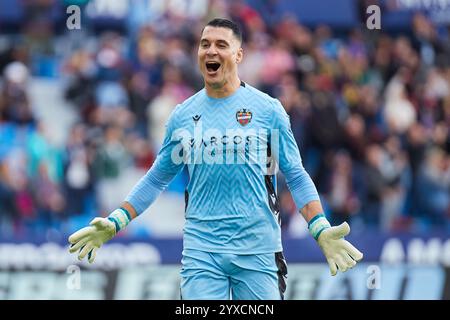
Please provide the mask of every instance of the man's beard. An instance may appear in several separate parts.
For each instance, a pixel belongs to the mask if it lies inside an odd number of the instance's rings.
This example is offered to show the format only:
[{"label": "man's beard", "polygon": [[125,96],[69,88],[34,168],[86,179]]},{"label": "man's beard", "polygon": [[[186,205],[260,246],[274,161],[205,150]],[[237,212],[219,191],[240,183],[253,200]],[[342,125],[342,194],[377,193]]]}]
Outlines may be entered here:
[{"label": "man's beard", "polygon": [[221,81],[207,82],[207,84],[213,89],[220,89],[224,87],[227,82],[225,79]]}]

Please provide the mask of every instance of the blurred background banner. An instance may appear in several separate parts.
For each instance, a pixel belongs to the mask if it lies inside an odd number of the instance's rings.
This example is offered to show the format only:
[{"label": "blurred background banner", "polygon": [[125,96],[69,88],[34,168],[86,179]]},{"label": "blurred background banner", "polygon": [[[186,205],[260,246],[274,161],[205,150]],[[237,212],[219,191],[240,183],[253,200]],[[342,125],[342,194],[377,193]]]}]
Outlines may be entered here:
[{"label": "blurred background banner", "polygon": [[[174,300],[179,299],[179,277],[182,243],[179,239],[125,239],[104,245],[98,254],[95,264],[80,262],[74,256],[67,253],[68,245],[49,242],[33,243],[34,239],[11,243],[6,241],[0,244],[0,299],[165,299]],[[351,241],[358,243],[365,254],[364,262],[346,273],[331,277],[328,268],[314,241],[309,238],[301,239],[285,239],[285,256],[289,262],[287,299],[316,300],[341,299],[352,300],[369,300],[450,299],[450,240],[442,235],[430,235],[424,238],[412,235],[382,235],[375,233],[352,238]]]},{"label": "blurred background banner", "polygon": [[[0,0],[0,299],[158,299],[177,299],[184,218],[184,190],[189,178],[184,170],[155,203],[100,251],[95,265],[81,264],[67,252],[67,236],[88,223],[94,216],[110,214],[151,166],[162,142],[167,118],[175,106],[204,86],[196,62],[198,39],[204,24],[214,17],[228,17],[238,22],[244,33],[244,59],[240,67],[241,79],[279,99],[288,113],[304,164],[316,185],[332,225],[348,221],[352,229],[350,240],[365,253],[364,264],[347,274],[330,278],[325,262],[293,202],[281,174],[278,182],[284,246],[289,268],[288,299],[449,299],[450,227],[450,1],[379,0],[319,0],[115,0]],[[370,4],[380,7],[381,29],[368,30],[366,23]],[[376,278],[379,270],[380,289],[366,281]],[[80,270],[80,290],[71,282]],[[79,22],[79,27],[69,28],[69,18]],[[78,6],[80,15],[66,9],[72,5]]]},{"label": "blurred background banner", "polygon": [[[123,299],[179,300],[179,265],[164,265],[164,266],[130,267],[119,269],[91,269],[81,271],[79,285],[75,286],[71,283],[73,275],[64,271],[42,270],[0,270],[0,299],[57,299],[82,299],[86,300]],[[334,277],[330,277],[328,266],[324,264],[299,264],[291,263],[285,296],[287,300],[427,300],[450,299],[450,269],[439,266],[411,266],[407,265],[387,266],[381,265],[377,267],[381,275],[379,284],[376,288],[370,287],[367,270],[371,271],[371,266],[363,262],[359,267]]]},{"label": "blurred background banner", "polygon": [[[382,233],[372,231],[367,233],[348,237],[349,241],[358,243],[358,247],[364,252],[364,261],[374,263],[379,262],[394,265],[405,263],[415,265],[441,265],[450,267],[450,240],[446,234],[433,232],[425,235]],[[95,264],[90,267],[109,265],[119,268],[127,265],[129,259],[131,264],[173,264],[181,262],[182,238],[134,237],[123,237],[119,239],[114,239],[103,247]],[[53,262],[57,262],[58,268],[66,268],[69,264],[78,263],[75,257],[67,254],[68,245],[63,241],[59,243],[36,238],[6,239],[0,238],[0,268],[7,269],[25,266],[33,268],[44,265],[50,268]],[[300,238],[285,237],[283,241],[284,245],[284,254],[289,262],[323,262],[324,258],[314,239],[310,237]]]}]

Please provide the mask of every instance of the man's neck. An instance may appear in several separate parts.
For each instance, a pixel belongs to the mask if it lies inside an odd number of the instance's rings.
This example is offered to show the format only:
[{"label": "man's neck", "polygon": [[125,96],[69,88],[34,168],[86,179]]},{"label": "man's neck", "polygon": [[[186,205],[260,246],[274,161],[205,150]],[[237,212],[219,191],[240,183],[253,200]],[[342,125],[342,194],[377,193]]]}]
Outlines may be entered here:
[{"label": "man's neck", "polygon": [[239,88],[241,84],[241,80],[237,77],[230,81],[226,82],[223,86],[219,88],[215,88],[205,83],[205,88],[208,96],[214,98],[224,98],[229,96],[236,92]]}]

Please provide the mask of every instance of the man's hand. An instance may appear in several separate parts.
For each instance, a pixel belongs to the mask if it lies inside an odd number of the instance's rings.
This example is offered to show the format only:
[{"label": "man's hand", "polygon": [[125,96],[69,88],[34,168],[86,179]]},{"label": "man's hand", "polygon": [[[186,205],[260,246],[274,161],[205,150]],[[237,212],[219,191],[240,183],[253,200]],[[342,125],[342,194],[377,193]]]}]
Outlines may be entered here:
[{"label": "man's hand", "polygon": [[101,247],[104,243],[108,241],[115,236],[116,232],[116,228],[115,223],[106,218],[96,217],[91,221],[89,226],[81,229],[70,236],[68,240],[71,244],[69,251],[71,254],[79,250],[78,259],[81,260],[88,254],[88,260],[90,264],[94,261],[97,249]]},{"label": "man's hand", "polygon": [[355,266],[357,262],[363,258],[363,254],[350,243],[343,238],[345,236],[349,234],[350,228],[347,222],[341,223],[341,225],[324,229],[320,234],[317,240],[326,258],[329,265],[331,274],[332,276],[336,275],[338,269],[343,272]]}]

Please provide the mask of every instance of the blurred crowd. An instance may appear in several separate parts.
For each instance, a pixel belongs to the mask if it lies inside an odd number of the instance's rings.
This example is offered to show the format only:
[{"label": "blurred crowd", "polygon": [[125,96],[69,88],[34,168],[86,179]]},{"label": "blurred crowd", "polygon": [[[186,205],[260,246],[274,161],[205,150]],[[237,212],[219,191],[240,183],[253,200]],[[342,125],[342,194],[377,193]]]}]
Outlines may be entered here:
[{"label": "blurred crowd", "polygon": [[[205,23],[214,17],[229,17],[240,24],[244,32],[244,58],[239,71],[243,80],[279,99],[290,116],[292,129],[300,149],[304,165],[316,184],[332,224],[346,221],[364,228],[388,231],[450,230],[450,28],[437,27],[420,12],[414,16],[408,33],[392,33],[381,30],[367,30],[361,16],[361,25],[350,30],[335,30],[326,25],[307,27],[292,16],[275,17],[267,12],[257,11],[241,1],[206,0],[188,12],[167,8],[163,11],[153,11],[140,7],[145,2],[135,1],[125,30],[89,30],[57,32],[39,19],[51,1],[42,1],[31,9],[30,25],[21,31],[21,39],[0,50],[0,233],[16,235],[56,228],[81,215],[105,215],[121,200],[114,196],[122,177],[133,167],[145,172],[153,162],[163,139],[166,121],[174,106],[203,87],[196,63],[198,38]],[[46,130],[46,125],[35,115],[27,84],[43,72],[35,63],[51,59],[57,66],[56,78],[64,82],[64,97],[79,118],[69,131],[64,146],[54,145]],[[279,192],[283,228],[287,231],[296,208],[280,174]],[[169,192],[182,193],[188,176],[184,171],[169,188]]]}]

